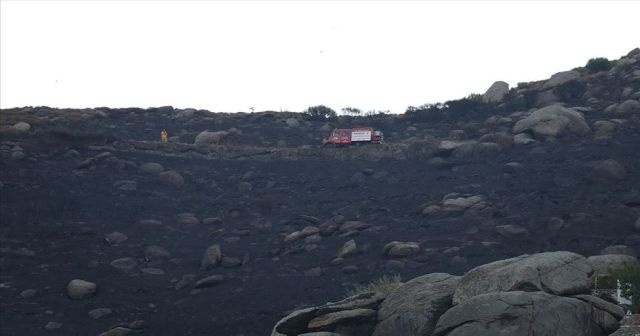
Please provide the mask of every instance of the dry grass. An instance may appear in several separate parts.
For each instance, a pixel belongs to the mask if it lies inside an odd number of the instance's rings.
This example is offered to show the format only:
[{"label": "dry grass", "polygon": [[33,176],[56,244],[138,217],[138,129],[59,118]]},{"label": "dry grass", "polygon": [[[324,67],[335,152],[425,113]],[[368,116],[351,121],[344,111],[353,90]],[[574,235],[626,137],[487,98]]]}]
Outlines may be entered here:
[{"label": "dry grass", "polygon": [[397,288],[402,284],[401,280],[400,275],[397,274],[393,275],[385,275],[369,283],[363,284],[355,284],[346,292],[347,296],[352,296],[363,293],[372,292],[379,292],[387,295]]}]

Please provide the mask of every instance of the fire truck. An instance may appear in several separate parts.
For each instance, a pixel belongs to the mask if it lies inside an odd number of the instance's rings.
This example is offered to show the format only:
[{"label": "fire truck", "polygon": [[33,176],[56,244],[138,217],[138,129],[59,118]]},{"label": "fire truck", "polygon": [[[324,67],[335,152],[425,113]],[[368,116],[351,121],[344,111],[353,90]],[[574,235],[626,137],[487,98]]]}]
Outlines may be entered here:
[{"label": "fire truck", "polygon": [[349,129],[335,129],[328,135],[326,139],[323,139],[323,147],[338,146],[345,146],[367,144],[380,144],[383,142],[384,138],[383,132],[374,129],[370,127],[356,127]]}]

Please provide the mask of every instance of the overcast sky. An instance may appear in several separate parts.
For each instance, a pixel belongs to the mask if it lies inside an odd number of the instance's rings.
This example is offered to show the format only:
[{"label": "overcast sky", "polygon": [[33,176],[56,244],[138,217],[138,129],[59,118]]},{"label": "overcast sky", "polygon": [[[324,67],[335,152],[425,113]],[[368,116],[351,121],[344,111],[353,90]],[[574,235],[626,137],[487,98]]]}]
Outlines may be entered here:
[{"label": "overcast sky", "polygon": [[555,73],[583,65],[592,57],[618,58],[640,45],[638,23],[639,1],[540,1],[536,2],[436,1],[321,1],[239,1],[233,2],[211,1],[82,1],[1,1],[0,11],[0,104],[2,108],[43,105],[55,107],[145,107],[169,105],[223,112],[276,110],[302,111],[308,106],[324,104],[338,111],[344,107],[355,107],[365,110],[389,110],[400,114],[410,105],[439,102],[484,92],[494,81],[503,80],[514,86],[519,82],[545,79]]}]

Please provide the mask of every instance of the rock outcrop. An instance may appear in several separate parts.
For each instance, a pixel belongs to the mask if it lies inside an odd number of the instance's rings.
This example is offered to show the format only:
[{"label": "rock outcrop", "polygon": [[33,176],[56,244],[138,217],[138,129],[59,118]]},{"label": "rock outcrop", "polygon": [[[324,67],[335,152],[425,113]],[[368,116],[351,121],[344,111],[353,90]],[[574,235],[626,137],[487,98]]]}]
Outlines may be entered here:
[{"label": "rock outcrop", "polygon": [[400,286],[389,295],[382,304],[378,313],[378,323],[373,334],[375,336],[414,335],[430,335],[433,331],[438,318],[451,307],[453,292],[459,280],[459,277],[442,273],[434,273],[415,278]]},{"label": "rock outcrop", "polygon": [[509,91],[509,86],[507,82],[501,81],[497,81],[492,84],[487,91],[483,94],[482,99],[483,101],[488,103],[501,102],[508,93]]},{"label": "rock outcrop", "polygon": [[578,135],[585,135],[592,132],[581,113],[573,109],[564,107],[559,105],[552,105],[537,110],[525,118],[517,122],[513,128],[513,132],[517,134],[529,130],[537,137],[558,137],[570,133]]},{"label": "rock outcrop", "polygon": [[571,252],[549,252],[531,255],[525,255],[476,267],[461,277],[440,273],[429,274],[415,278],[399,286],[385,296],[378,293],[366,293],[351,297],[339,302],[295,311],[280,321],[273,329],[272,336],[311,335],[306,333],[319,331],[336,335],[367,336],[467,336],[500,335],[546,335],[605,336],[615,331],[624,315],[624,311],[621,307],[589,294],[591,289],[592,261],[601,270],[608,261],[602,257],[620,257],[611,255],[587,258]]},{"label": "rock outcrop", "polygon": [[580,255],[570,252],[550,252],[531,255],[525,255],[480,266],[469,271],[462,277],[453,297],[453,303],[458,304],[481,294],[496,292],[521,291],[544,291],[556,295],[568,295],[584,293],[590,289],[591,284],[590,277],[594,271],[587,259]]},{"label": "rock outcrop", "polygon": [[556,335],[560,334],[568,336],[594,336],[607,335],[618,328],[618,321],[622,316],[615,318],[607,308],[618,313],[618,307],[592,296],[588,300],[597,301],[603,308],[577,298],[557,296],[542,292],[534,292],[514,291],[482,294],[474,297],[467,301],[448,310],[439,320],[435,329],[434,336],[518,335]]}]

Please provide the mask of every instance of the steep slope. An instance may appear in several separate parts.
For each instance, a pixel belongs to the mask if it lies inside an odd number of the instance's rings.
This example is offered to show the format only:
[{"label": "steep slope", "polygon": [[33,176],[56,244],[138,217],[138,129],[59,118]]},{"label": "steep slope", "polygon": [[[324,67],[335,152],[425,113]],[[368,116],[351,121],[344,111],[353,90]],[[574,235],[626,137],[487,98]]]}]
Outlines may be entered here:
[{"label": "steep slope", "polygon": [[[148,109],[58,109],[31,107],[1,110],[0,212],[0,313],[2,335],[41,334],[48,328],[52,334],[97,334],[117,326],[156,335],[200,334],[265,335],[286,310],[340,299],[352,284],[370,281],[385,273],[399,273],[405,279],[433,272],[460,274],[478,265],[527,253],[561,249],[592,256],[609,245],[624,244],[636,251],[640,240],[633,227],[640,217],[640,158],[637,147],[640,142],[640,53],[636,49],[604,71],[590,74],[584,69],[513,89],[501,100],[485,103],[474,98],[452,102],[445,107],[417,109],[403,116],[378,116],[313,121],[298,113],[224,114],[168,107]],[[333,126],[372,125],[385,131],[387,143],[381,146],[323,149],[317,145]],[[75,278],[95,283],[98,291],[83,299],[70,299],[66,286]],[[196,144],[196,137],[204,131],[218,132],[218,140]],[[161,129],[169,130],[170,143],[158,142]]]}]

